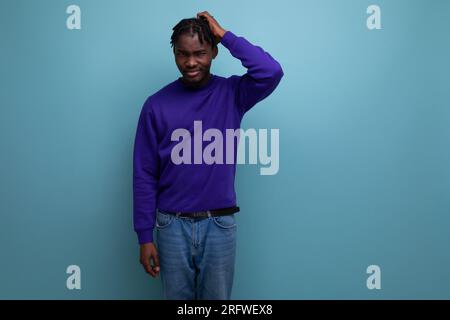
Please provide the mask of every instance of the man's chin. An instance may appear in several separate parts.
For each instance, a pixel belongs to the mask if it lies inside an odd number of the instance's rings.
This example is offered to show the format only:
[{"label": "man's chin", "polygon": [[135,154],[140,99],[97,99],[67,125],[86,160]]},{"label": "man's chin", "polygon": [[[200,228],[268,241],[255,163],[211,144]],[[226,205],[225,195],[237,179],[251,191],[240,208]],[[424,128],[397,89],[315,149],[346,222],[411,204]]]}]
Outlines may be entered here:
[{"label": "man's chin", "polygon": [[199,82],[204,78],[204,74],[201,72],[198,73],[198,74],[193,77],[188,75],[189,74],[183,74],[183,77],[186,81],[191,82]]},{"label": "man's chin", "polygon": [[183,81],[186,83],[193,84],[200,83],[201,81],[201,79],[188,77],[187,76],[183,76]]},{"label": "man's chin", "polygon": [[199,86],[202,82],[204,78],[205,77],[200,77],[202,76],[200,73],[199,75],[195,77],[191,77],[183,75],[183,82],[191,86]]}]

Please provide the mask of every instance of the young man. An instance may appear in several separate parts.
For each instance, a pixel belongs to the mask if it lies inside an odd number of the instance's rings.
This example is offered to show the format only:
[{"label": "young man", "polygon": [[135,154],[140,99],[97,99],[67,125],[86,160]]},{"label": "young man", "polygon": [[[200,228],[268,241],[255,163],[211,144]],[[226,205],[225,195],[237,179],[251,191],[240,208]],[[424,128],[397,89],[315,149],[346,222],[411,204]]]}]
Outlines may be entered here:
[{"label": "young man", "polygon": [[[216,143],[221,132],[224,138],[226,129],[238,130],[243,116],[247,111],[274,91],[283,76],[281,65],[261,48],[250,43],[244,38],[223,29],[207,11],[196,14],[197,18],[181,20],[173,29],[171,40],[176,64],[182,76],[148,98],[143,105],[138,122],[133,155],[134,161],[133,176],[134,228],[137,233],[140,246],[140,261],[147,273],[156,278],[160,271],[165,299],[207,299],[211,300],[230,299],[233,280],[236,243],[236,223],[234,215],[238,210],[234,187],[237,141],[232,148],[218,148]],[[211,62],[218,54],[218,42],[222,45],[247,68],[247,73],[241,76],[221,77],[210,73]],[[156,225],[156,247],[154,242],[153,230]]]}]

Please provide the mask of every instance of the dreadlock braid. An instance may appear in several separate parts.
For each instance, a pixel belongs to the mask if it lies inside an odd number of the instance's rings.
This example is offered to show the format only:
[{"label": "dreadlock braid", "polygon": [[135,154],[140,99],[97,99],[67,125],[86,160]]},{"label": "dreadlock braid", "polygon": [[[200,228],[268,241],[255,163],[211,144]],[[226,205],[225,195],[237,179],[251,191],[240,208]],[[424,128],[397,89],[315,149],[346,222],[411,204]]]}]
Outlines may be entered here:
[{"label": "dreadlock braid", "polygon": [[196,33],[198,37],[201,44],[205,41],[210,44],[212,48],[216,47],[217,45],[215,41],[214,37],[210,29],[208,22],[200,18],[190,18],[186,19],[182,19],[173,29],[173,33],[170,41],[172,49],[182,34],[189,34],[193,35]]}]

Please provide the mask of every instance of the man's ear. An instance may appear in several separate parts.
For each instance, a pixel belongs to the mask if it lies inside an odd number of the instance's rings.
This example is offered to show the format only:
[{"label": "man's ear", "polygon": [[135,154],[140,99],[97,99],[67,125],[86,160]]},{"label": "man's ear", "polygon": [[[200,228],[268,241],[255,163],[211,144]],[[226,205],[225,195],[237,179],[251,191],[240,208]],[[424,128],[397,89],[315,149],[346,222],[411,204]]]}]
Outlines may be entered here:
[{"label": "man's ear", "polygon": [[215,58],[218,54],[218,47],[216,46],[211,50],[213,51],[212,58],[215,59]]}]

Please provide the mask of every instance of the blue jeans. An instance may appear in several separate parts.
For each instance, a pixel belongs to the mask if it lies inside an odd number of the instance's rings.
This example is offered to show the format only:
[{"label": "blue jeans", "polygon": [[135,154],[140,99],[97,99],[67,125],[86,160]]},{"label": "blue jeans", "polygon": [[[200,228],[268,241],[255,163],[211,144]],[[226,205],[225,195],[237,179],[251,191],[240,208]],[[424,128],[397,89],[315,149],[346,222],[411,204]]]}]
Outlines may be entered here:
[{"label": "blue jeans", "polygon": [[225,216],[198,218],[192,218],[178,217],[158,210],[156,218],[156,238],[160,267],[160,272],[163,288],[164,298],[171,300],[230,300],[234,274],[236,243],[236,222],[234,214]]}]

